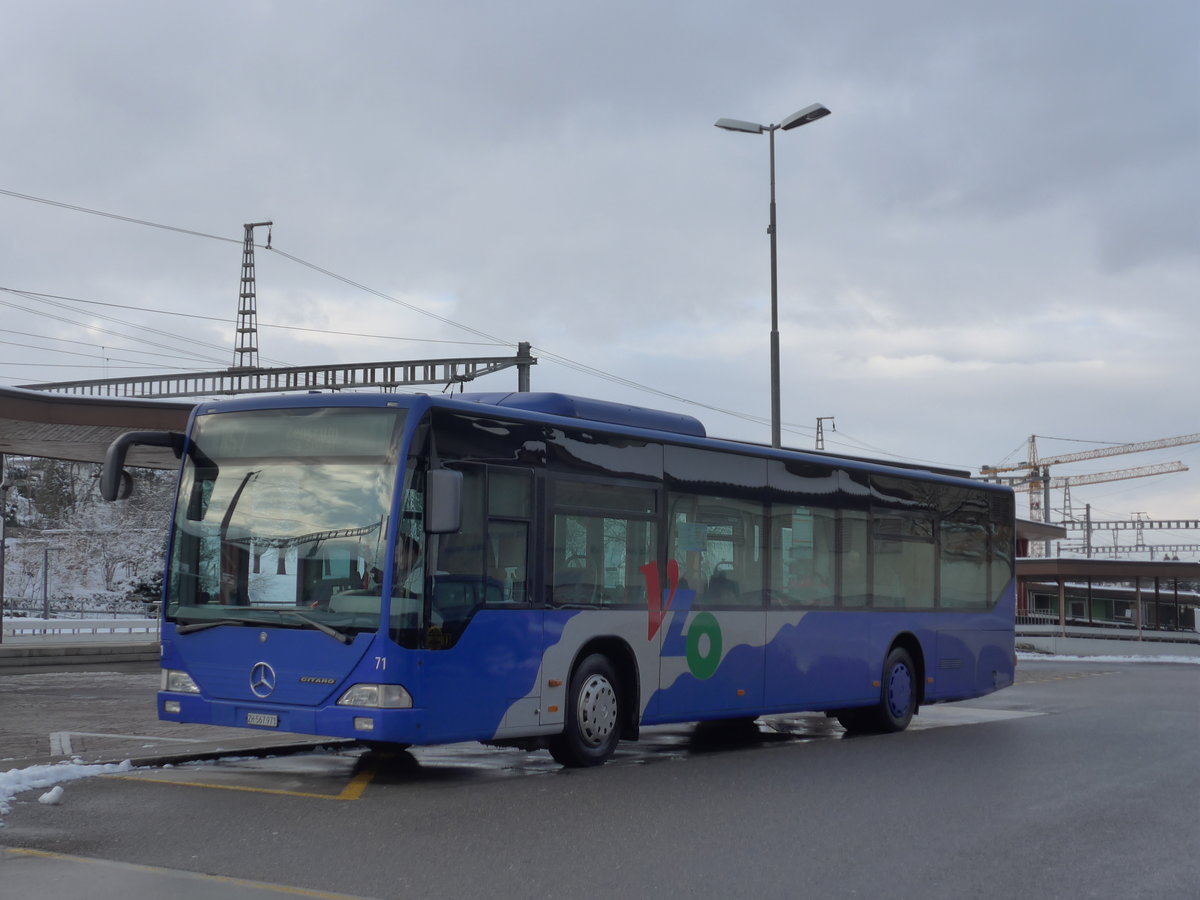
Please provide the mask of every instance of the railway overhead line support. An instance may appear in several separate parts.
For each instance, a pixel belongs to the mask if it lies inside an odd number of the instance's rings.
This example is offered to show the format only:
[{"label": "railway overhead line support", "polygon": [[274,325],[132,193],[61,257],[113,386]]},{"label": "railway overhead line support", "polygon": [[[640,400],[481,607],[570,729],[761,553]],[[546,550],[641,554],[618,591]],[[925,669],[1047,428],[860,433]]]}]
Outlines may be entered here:
[{"label": "railway overhead line support", "polygon": [[512,367],[518,368],[518,391],[529,391],[529,367],[537,363],[528,343],[522,342],[515,357],[476,357],[334,364],[279,368],[237,368],[204,372],[178,373],[137,377],[22,385],[25,389],[73,395],[131,398],[160,398],[222,396],[243,394],[362,389],[394,390],[410,386],[439,384],[449,386],[466,383],[476,378]]}]

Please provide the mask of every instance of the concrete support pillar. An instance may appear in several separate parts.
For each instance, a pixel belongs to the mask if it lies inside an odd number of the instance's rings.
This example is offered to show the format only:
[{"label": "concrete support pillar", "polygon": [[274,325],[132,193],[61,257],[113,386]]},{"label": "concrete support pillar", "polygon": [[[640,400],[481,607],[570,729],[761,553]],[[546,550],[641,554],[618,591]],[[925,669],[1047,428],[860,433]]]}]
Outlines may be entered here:
[{"label": "concrete support pillar", "polygon": [[1143,619],[1142,604],[1141,576],[1135,576],[1135,594],[1134,617],[1138,640],[1142,640],[1142,623]]},{"label": "concrete support pillar", "polygon": [[1057,580],[1058,595],[1059,615],[1060,635],[1065,637],[1066,607],[1066,596],[1065,583],[1060,576]]}]

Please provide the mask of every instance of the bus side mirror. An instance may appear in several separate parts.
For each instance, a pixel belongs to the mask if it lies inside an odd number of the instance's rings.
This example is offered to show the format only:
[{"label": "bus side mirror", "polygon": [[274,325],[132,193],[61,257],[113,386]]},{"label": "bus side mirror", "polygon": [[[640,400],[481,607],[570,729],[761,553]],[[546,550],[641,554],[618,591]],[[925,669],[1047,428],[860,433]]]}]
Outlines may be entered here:
[{"label": "bus side mirror", "polygon": [[177,458],[181,457],[184,440],[184,435],[177,432],[126,432],[114,440],[107,450],[100,478],[100,492],[103,499],[109,502],[128,498],[132,492],[132,478],[124,469],[125,458],[130,446],[136,445],[155,446],[171,448]]},{"label": "bus side mirror", "polygon": [[463,477],[462,472],[448,469],[432,469],[427,472],[426,485],[425,532],[432,534],[456,533],[462,526],[462,493]]}]

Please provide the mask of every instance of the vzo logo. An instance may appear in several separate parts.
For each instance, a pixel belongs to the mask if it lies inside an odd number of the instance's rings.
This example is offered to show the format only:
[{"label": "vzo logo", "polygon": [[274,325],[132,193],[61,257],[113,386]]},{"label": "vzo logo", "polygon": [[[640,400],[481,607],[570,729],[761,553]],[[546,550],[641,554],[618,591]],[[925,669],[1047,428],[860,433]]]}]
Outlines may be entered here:
[{"label": "vzo logo", "polygon": [[648,601],[648,640],[652,640],[660,629],[667,612],[674,610],[676,614],[663,640],[660,655],[664,657],[686,656],[689,670],[698,680],[706,680],[716,672],[721,658],[723,638],[719,622],[710,612],[702,612],[693,619],[687,633],[683,634],[683,627],[697,592],[689,588],[679,588],[679,569],[677,560],[669,560],[666,567],[669,588],[662,589],[657,561],[639,568],[646,580]]}]

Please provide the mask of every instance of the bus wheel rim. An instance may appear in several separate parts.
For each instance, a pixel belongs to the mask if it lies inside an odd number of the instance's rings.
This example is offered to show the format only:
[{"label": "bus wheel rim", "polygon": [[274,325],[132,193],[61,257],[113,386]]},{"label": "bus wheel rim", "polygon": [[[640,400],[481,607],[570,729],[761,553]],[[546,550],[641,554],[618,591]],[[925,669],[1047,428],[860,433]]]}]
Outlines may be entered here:
[{"label": "bus wheel rim", "polygon": [[897,718],[902,718],[908,711],[911,701],[913,688],[911,674],[907,666],[898,663],[892,669],[889,675],[888,686],[888,701],[891,714]]},{"label": "bus wheel rim", "polygon": [[617,698],[611,683],[600,674],[592,674],[587,678],[579,693],[577,712],[577,720],[580,736],[588,746],[597,747],[604,744],[617,725]]}]

